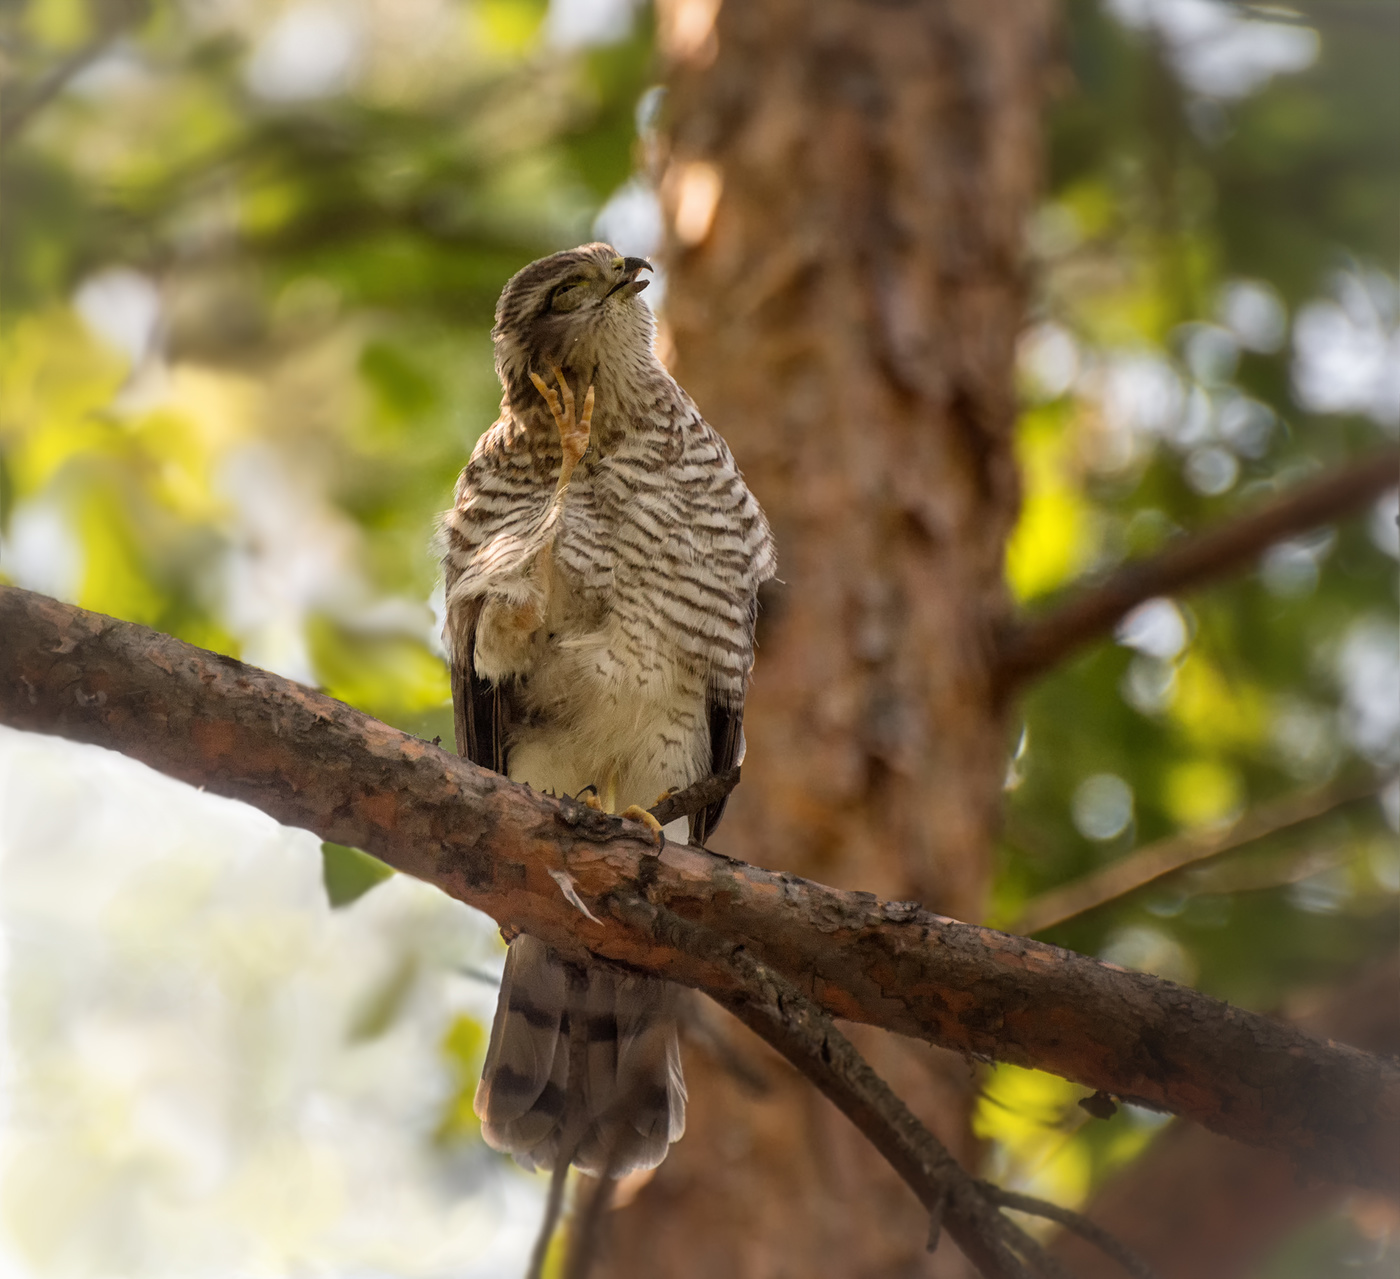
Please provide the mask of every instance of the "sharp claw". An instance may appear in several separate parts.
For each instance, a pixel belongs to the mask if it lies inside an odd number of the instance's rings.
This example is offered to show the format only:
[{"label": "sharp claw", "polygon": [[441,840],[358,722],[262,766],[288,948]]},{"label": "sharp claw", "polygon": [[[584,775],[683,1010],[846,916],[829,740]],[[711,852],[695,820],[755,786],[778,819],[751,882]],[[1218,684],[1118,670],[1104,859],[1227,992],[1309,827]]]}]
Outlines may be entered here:
[{"label": "sharp claw", "polygon": [[580,790],[573,798],[587,807],[595,811],[603,811],[603,806],[598,794],[598,789],[596,785],[590,784]]}]

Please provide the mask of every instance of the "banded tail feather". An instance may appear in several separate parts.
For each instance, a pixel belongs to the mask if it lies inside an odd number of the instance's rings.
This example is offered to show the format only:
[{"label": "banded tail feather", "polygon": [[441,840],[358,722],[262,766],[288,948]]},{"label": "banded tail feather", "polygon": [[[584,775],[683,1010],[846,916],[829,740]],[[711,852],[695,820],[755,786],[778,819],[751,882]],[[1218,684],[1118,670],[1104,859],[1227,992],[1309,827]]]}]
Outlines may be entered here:
[{"label": "banded tail feather", "polygon": [[[542,942],[525,935],[511,942],[482,1077],[473,1102],[486,1142],[531,1169],[552,1169],[562,1160],[594,1175],[618,1176],[656,1166],[684,1132],[686,1092],[681,1070],[676,1019],[677,988],[668,983],[589,965],[582,981],[571,985],[566,964]],[[569,1085],[570,1028],[582,1024],[586,1046],[579,1086],[572,1094]]]}]

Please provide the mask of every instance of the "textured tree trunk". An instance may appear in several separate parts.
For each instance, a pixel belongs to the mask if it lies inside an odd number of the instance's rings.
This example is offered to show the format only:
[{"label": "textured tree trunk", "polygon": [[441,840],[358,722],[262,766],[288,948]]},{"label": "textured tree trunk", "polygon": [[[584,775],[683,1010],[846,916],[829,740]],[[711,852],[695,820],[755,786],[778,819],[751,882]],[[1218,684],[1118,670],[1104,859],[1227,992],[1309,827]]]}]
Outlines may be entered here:
[{"label": "textured tree trunk", "polygon": [[[992,635],[1006,614],[1002,551],[1017,510],[1012,359],[1024,303],[1022,233],[1039,186],[1041,104],[1050,54],[1049,5],[1042,0],[954,0],[950,3],[732,0],[717,11],[708,0],[668,0],[657,15],[671,85],[659,179],[670,237],[666,309],[677,377],[729,440],[778,537],[780,583],[761,599],[758,666],[748,704],[745,775],[714,846],[736,856],[975,920],[982,912],[1007,751],[988,675]],[[687,1137],[612,1224],[610,1274],[745,1279],[773,1276],[963,1274],[950,1243],[929,1260],[919,1205],[843,1118],[734,1023],[711,1011],[704,1018],[728,1049],[690,1052],[691,1111]],[[858,1041],[896,1089],[966,1161],[975,1157],[965,1120],[975,1075],[964,1061],[909,1042],[863,1033]],[[758,1092],[725,1053],[759,1064],[766,1083]]]}]

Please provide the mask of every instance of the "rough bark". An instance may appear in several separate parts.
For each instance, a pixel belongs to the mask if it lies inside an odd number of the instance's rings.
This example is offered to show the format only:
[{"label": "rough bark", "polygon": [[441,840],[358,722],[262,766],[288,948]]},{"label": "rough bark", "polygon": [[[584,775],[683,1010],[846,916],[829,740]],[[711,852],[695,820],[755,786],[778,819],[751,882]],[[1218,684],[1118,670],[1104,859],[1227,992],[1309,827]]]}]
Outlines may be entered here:
[{"label": "rough bark", "polygon": [[[1179,1124],[1161,1138],[1146,1155],[1103,1189],[1090,1210],[1090,1216],[1149,1262],[1163,1279],[1248,1279],[1275,1248],[1314,1217],[1337,1204],[1346,1193],[1344,1188],[1315,1176],[1277,1153],[1241,1145],[1199,1128]],[[1400,960],[1392,959],[1374,967],[1297,1022],[1311,1033],[1332,1037],[1375,1053],[1400,1054]],[[1070,1235],[1057,1240],[1053,1251],[1070,1266],[1077,1279],[1120,1279],[1120,1274],[1102,1254]]]},{"label": "rough bark", "polygon": [[[660,44],[670,62],[667,134],[657,174],[671,234],[666,310],[678,378],[729,441],[776,531],[781,582],[761,598],[759,662],[745,717],[750,755],[717,845],[747,859],[898,897],[916,897],[949,914],[973,920],[982,914],[1004,765],[1003,727],[993,706],[989,670],[992,639],[1006,616],[1002,548],[1017,511],[1011,357],[1023,314],[1022,233],[1040,178],[1038,115],[1050,52],[1048,4],[757,0],[721,4],[712,30],[695,17],[708,6],[676,0],[659,8]],[[618,1273],[678,1276],[930,1272],[917,1243],[917,1213],[842,1118],[794,1080],[755,1100],[697,1064],[691,1075],[698,1122],[621,1224]],[[967,1159],[966,1105],[976,1081],[964,1062],[859,1035],[859,1046],[937,1134]],[[711,1229],[716,1221],[740,1222],[743,1239]],[[719,191],[710,218],[699,196]]]},{"label": "rough bark", "polygon": [[[368,851],[572,955],[589,951],[723,996],[737,989],[731,971],[691,951],[666,928],[641,929],[628,909],[639,898],[751,951],[835,1016],[879,1026],[961,1053],[1051,1070],[1088,1087],[1170,1109],[1232,1137],[1292,1153],[1321,1175],[1382,1185],[1400,1176],[1400,1067],[1214,1001],[1197,992],[1037,942],[929,914],[913,902],[887,902],[741,863],[698,848],[671,844],[658,856],[644,827],[530,791],[298,684],[148,630],[13,588],[0,587],[0,722],[115,748],[171,775],[257,806],[283,822]],[[710,1113],[716,1132],[726,1131],[724,1113]]]}]

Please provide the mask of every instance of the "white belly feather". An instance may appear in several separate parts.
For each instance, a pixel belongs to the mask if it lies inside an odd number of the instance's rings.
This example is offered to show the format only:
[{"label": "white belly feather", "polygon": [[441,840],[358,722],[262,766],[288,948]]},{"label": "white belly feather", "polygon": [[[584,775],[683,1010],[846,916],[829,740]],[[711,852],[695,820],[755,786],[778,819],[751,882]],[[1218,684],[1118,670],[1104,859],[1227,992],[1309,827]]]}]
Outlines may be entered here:
[{"label": "white belly feather", "polygon": [[516,729],[509,756],[509,776],[538,790],[574,796],[591,784],[615,812],[634,804],[650,808],[662,791],[691,784],[708,773],[710,748],[703,684],[674,660],[666,661],[653,651],[642,664],[615,622],[598,631],[560,643],[543,640],[525,682],[524,701],[541,715],[539,722]]}]

